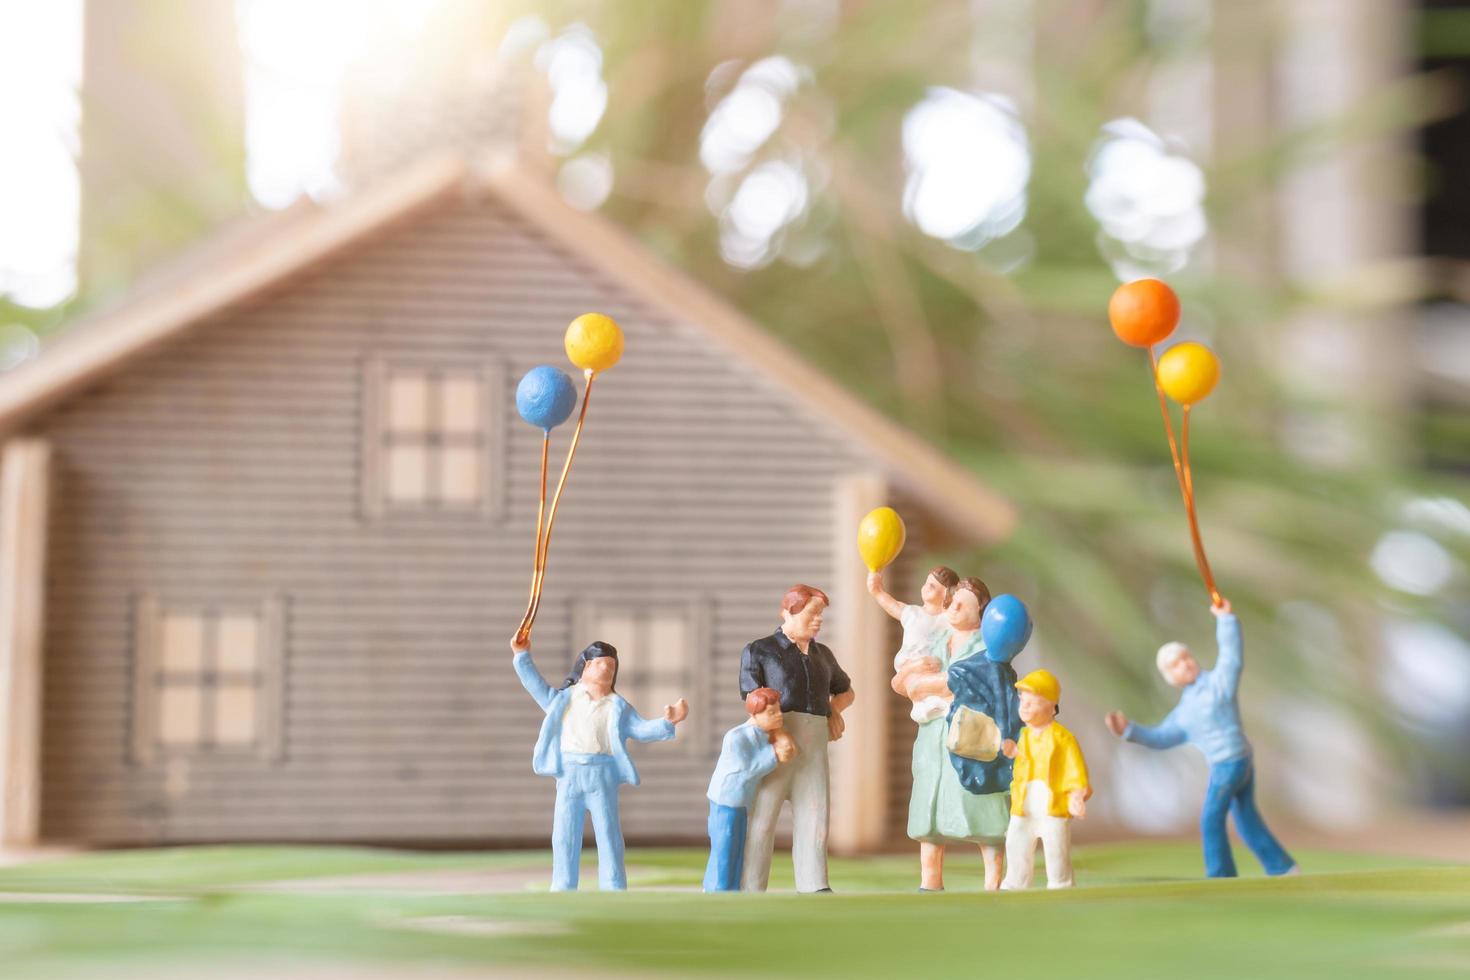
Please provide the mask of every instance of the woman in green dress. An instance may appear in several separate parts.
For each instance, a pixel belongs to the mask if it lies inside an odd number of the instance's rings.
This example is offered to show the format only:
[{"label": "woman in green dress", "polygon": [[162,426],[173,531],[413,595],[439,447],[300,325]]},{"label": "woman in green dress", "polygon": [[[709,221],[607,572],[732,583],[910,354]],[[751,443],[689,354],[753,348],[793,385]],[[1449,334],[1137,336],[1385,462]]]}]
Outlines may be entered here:
[{"label": "woman in green dress", "polygon": [[[979,845],[985,868],[985,888],[998,890],[1002,875],[1002,850],[1009,818],[1010,792],[973,794],[962,787],[946,747],[949,723],[946,715],[919,725],[912,753],[913,784],[907,830],[909,837],[920,842],[921,891],[938,891],[943,889],[943,866],[946,844],[971,843]],[[983,654],[986,648],[980,633],[981,616],[991,596],[983,581],[973,577],[962,579],[954,589],[944,612],[948,626],[936,638],[929,657],[935,662],[919,665],[919,672],[895,676],[894,689],[914,700],[933,694],[950,695],[946,677],[950,665]]]}]

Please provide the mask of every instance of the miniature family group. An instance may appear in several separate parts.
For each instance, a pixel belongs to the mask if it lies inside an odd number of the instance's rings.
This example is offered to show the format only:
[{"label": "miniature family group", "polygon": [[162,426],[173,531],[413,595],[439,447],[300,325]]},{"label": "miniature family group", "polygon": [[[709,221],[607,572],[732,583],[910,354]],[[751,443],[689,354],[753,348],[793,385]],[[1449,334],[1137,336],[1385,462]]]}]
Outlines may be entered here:
[{"label": "miniature family group", "polygon": [[[910,701],[915,733],[907,833],[920,847],[920,892],[942,892],[946,848],[973,845],[981,851],[986,890],[1028,888],[1040,845],[1050,889],[1072,887],[1071,820],[1085,818],[1092,788],[1080,743],[1058,720],[1062,685],[1046,668],[1019,677],[1012,663],[1031,639],[1032,623],[1026,606],[1012,595],[992,596],[984,581],[937,566],[925,576],[917,603],[903,603],[885,591],[882,573],[904,546],[904,522],[886,506],[868,514],[858,528],[858,549],[869,569],[867,587],[874,601],[902,627],[902,643],[893,658],[892,691]],[[703,883],[705,892],[767,890],[779,815],[790,802],[795,886],[799,893],[829,892],[827,849],[829,790],[828,745],[844,735],[843,713],[855,700],[851,681],[830,648],[817,640],[830,599],[820,588],[796,584],[782,595],[776,631],[751,641],[741,652],[738,687],[748,718],[725,734],[708,790],[710,851]],[[664,707],[660,718],[645,719],[616,692],[618,650],[598,640],[579,653],[559,687],[548,682],[532,661],[530,635],[545,576],[551,529],[586,417],[593,375],[614,365],[622,354],[622,331],[607,317],[592,313],[574,320],[566,336],[567,353],[586,376],[578,421],[549,513],[546,508],[549,430],[571,416],[578,394],[561,370],[540,366],[524,377],[515,397],[522,417],[545,430],[531,600],[512,642],[514,672],[545,715],[533,752],[533,771],[556,778],[552,890],[577,889],[584,820],[590,816],[597,848],[600,889],[627,888],[618,793],[640,780],[626,743],[671,739],[689,711],[685,699]],[[1120,339],[1148,348],[1162,409],[1166,392],[1184,405],[1181,452],[1165,409],[1165,422],[1197,556],[1216,620],[1217,662],[1205,671],[1185,645],[1173,641],[1159,648],[1154,662],[1166,683],[1181,690],[1178,705],[1156,726],[1140,725],[1113,711],[1103,721],[1115,736],[1156,750],[1192,743],[1210,764],[1200,827],[1207,876],[1235,876],[1226,818],[1271,875],[1294,872],[1297,865],[1268,829],[1255,805],[1253,751],[1243,732],[1237,700],[1243,662],[1241,631],[1230,604],[1215,589],[1196,524],[1188,451],[1189,408],[1212,388],[1219,366],[1208,351],[1154,360],[1152,346],[1171,331],[1179,316],[1177,300],[1164,284],[1145,279],[1119,288],[1109,312]]]},{"label": "miniature family group", "polygon": [[[988,889],[1024,889],[1031,885],[1036,847],[1042,849],[1049,888],[1071,887],[1070,820],[1084,817],[1092,788],[1077,737],[1057,721],[1062,692],[1056,676],[1042,668],[1018,678],[1010,661],[1024,648],[1031,626],[1023,606],[1007,595],[992,599],[983,581],[938,566],[925,577],[918,604],[905,604],[885,592],[881,572],[870,573],[867,585],[877,603],[903,626],[903,643],[894,658],[893,689],[911,702],[916,729],[907,835],[920,843],[921,891],[942,891],[945,849],[952,845],[978,845]],[[829,599],[821,589],[797,584],[780,600],[781,627],[747,645],[741,653],[739,687],[749,719],[726,733],[708,791],[710,852],[703,884],[705,891],[764,891],[768,884],[777,820],[787,800],[792,808],[792,854],[797,892],[827,892],[828,744],[843,735],[843,713],[855,697],[849,677],[828,647],[817,640]],[[553,830],[553,891],[577,888],[584,816],[590,815],[597,845],[600,889],[626,888],[618,799],[620,786],[640,781],[626,742],[670,740],[689,711],[684,700],[665,707],[661,718],[645,719],[615,691],[619,652],[599,641],[579,653],[562,685],[553,687],[533,664],[529,645],[513,640],[514,670],[545,716],[533,754],[533,771],[557,778]],[[1186,646],[1166,643],[1155,658],[1164,680],[1182,690],[1179,704],[1158,726],[1139,725],[1114,711],[1105,720],[1115,735],[1155,749],[1193,743],[1211,764],[1201,826],[1207,875],[1236,875],[1226,829],[1227,816],[1270,874],[1291,872],[1295,864],[1269,831],[1255,806],[1252,754],[1241,727],[1236,699],[1243,659],[1239,626],[1227,601],[1215,608],[1219,656],[1214,670],[1203,671]]]}]

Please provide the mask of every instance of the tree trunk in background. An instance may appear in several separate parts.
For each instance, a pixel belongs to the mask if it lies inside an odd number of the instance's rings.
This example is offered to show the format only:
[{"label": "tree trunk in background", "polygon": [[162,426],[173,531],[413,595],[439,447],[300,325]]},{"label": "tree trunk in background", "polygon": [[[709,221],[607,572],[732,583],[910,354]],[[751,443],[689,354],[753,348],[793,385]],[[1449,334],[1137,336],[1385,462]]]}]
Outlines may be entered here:
[{"label": "tree trunk in background", "polygon": [[88,0],[85,13],[81,140],[81,234],[78,275],[81,292],[92,298],[106,297],[129,285],[141,272],[177,252],[246,207],[243,79],[233,0],[191,0],[187,3],[164,3],[157,0]]}]

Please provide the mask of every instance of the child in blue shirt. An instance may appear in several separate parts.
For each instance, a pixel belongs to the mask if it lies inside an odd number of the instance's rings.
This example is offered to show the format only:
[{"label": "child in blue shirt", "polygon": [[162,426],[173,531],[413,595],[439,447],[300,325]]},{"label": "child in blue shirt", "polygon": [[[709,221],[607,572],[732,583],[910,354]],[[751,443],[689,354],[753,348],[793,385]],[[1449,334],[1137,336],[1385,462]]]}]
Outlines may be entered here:
[{"label": "child in blue shirt", "polygon": [[744,701],[751,718],[727,732],[707,793],[710,803],[708,826],[711,850],[703,885],[704,891],[739,891],[741,883],[748,812],[761,779],[795,754],[794,741],[783,729],[779,693],[763,686],[751,692]]}]

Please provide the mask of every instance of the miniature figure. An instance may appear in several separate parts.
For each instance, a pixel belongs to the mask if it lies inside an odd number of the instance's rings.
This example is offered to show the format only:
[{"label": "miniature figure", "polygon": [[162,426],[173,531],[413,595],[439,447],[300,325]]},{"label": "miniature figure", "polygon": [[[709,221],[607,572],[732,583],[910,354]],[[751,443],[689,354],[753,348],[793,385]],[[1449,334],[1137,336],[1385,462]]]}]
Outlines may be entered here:
[{"label": "miniature figure", "polygon": [[760,780],[780,763],[790,761],[796,753],[794,740],[782,728],[783,717],[778,692],[764,686],[751,692],[744,703],[751,718],[726,733],[707,795],[711,805],[708,826],[711,848],[703,885],[704,892],[740,890],[747,825],[747,815]]},{"label": "miniature figure", "polygon": [[1049,889],[1068,888],[1074,884],[1070,856],[1070,818],[1085,818],[1086,802],[1091,793],[1085,761],[1074,735],[1054,720],[1059,710],[1060,684],[1048,670],[1034,670],[1014,685],[1021,692],[1019,713],[1026,726],[1019,741],[1006,740],[1001,750],[1014,761],[1011,795],[1011,816],[1006,835],[1007,873],[1002,888],[1017,891],[1030,887],[1033,878],[1035,849],[1038,839],[1043,847]]},{"label": "miniature figure", "polygon": [[1207,877],[1233,877],[1238,874],[1227,835],[1227,814],[1233,814],[1236,830],[1270,876],[1297,872],[1297,864],[1269,831],[1254,802],[1253,750],[1243,734],[1236,697],[1243,668],[1243,647],[1239,624],[1227,599],[1210,609],[1217,618],[1218,659],[1214,670],[1202,671],[1185,644],[1174,642],[1163,645],[1156,656],[1156,665],[1168,684],[1182,689],[1179,703],[1158,726],[1145,726],[1129,721],[1122,712],[1111,712],[1104,718],[1109,729],[1121,738],[1155,749],[1167,749],[1188,741],[1201,751],[1209,764],[1209,780],[1200,824]]},{"label": "miniature figure", "polygon": [[782,625],[772,635],[754,640],[741,651],[740,696],[746,697],[759,688],[770,687],[779,694],[784,726],[795,742],[796,758],[766,776],[758,788],[750,816],[742,877],[742,891],[763,891],[767,888],[777,819],[784,801],[791,800],[793,813],[792,849],[796,887],[799,892],[830,892],[827,867],[829,783],[828,742],[841,738],[844,726],[842,714],[855,700],[850,680],[828,647],[815,641],[829,597],[818,588],[797,584],[786,592],[781,602]]},{"label": "miniature figure", "polygon": [[[951,590],[958,584],[959,576],[950,567],[938,566],[928,573],[921,588],[921,605],[904,604],[885,591],[881,572],[870,572],[867,578],[867,588],[882,609],[901,624],[903,632],[902,644],[893,661],[895,675],[905,675],[902,693],[907,697],[909,684],[938,670],[937,663],[928,654],[936,638],[945,631],[944,609]],[[949,698],[938,693],[917,698],[909,697],[913,702],[911,716],[916,723],[922,724],[946,714],[949,709]]]},{"label": "miniature figure", "polygon": [[[950,718],[938,717],[920,724],[912,752],[913,783],[907,830],[909,837],[920,842],[921,891],[942,891],[945,846],[952,843],[978,843],[984,862],[987,888],[998,888],[1002,869],[999,845],[1004,841],[1008,817],[1008,796],[1002,789],[978,794],[963,787],[957,767],[950,762]],[[893,681],[894,690],[914,700],[936,694],[950,698],[950,680],[957,665],[983,657],[985,645],[981,629],[982,613],[990,600],[989,590],[979,578],[963,578],[955,585],[945,606],[947,625],[931,646],[923,674],[914,680],[898,674]],[[1005,709],[995,709],[1004,719]]]},{"label": "miniature figure", "polygon": [[532,662],[529,644],[512,641],[514,668],[521,683],[546,714],[533,752],[533,772],[556,777],[556,796],[552,834],[553,866],[552,891],[577,890],[585,813],[590,813],[598,852],[599,889],[625,891],[624,842],[620,824],[618,796],[621,784],[638,785],[640,779],[626,746],[627,739],[646,742],[673,739],[676,726],[689,714],[686,699],[665,707],[662,719],[645,719],[614,690],[619,663],[616,648],[604,642],[594,642],[579,654],[560,689],[553,689]]}]

